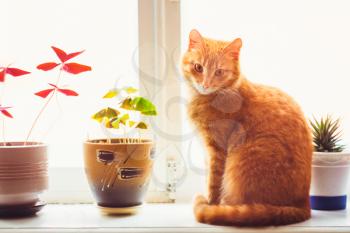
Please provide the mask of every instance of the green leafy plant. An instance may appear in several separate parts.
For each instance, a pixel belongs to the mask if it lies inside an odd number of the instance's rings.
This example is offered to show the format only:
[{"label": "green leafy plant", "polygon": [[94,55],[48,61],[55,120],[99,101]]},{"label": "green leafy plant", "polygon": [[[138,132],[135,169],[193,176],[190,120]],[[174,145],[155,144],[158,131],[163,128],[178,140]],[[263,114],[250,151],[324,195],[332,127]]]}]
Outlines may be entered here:
[{"label": "green leafy plant", "polygon": [[[133,129],[137,129],[139,132],[139,138],[124,138],[122,142],[128,143],[141,142],[141,137],[140,130],[148,129],[148,125],[143,121],[138,121],[131,118],[132,112],[136,112],[141,115],[149,116],[153,116],[157,115],[157,111],[155,105],[149,100],[141,96],[137,96],[136,94],[138,90],[133,87],[124,87],[122,88],[115,88],[108,91],[103,97],[109,99],[114,98],[118,100],[116,108],[108,107],[102,109],[93,115],[92,118],[93,119],[101,124],[108,129],[123,129],[125,135],[127,130]],[[111,139],[109,137],[107,142],[111,143]]]},{"label": "green leafy plant", "polygon": [[340,152],[344,150],[345,146],[341,144],[340,145],[341,138],[340,123],[340,119],[336,119],[334,120],[331,116],[327,115],[326,117],[322,117],[319,121],[314,117],[313,121],[310,121],[310,122],[312,129],[314,148],[315,151],[320,152]]}]

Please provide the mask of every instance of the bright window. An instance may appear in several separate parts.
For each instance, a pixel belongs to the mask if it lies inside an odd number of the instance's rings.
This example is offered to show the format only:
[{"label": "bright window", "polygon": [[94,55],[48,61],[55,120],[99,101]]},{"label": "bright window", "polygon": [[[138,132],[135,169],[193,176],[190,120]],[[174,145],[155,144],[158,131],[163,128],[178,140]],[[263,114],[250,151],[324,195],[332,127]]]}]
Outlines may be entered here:
[{"label": "bright window", "polygon": [[2,26],[2,31],[0,41],[0,65],[6,65],[12,63],[14,67],[18,67],[32,72],[31,76],[14,78],[8,76],[6,84],[3,88],[1,103],[15,107],[11,110],[16,120],[5,120],[5,134],[6,140],[24,140],[34,119],[46,101],[32,94],[46,88],[50,82],[55,82],[59,70],[47,72],[40,71],[35,68],[38,64],[49,61],[59,61],[50,46],[56,46],[68,52],[75,52],[85,49],[85,52],[72,60],[92,67],[92,72],[88,72],[77,75],[63,74],[61,85],[68,84],[67,88],[73,89],[79,93],[78,97],[59,96],[57,100],[53,99],[35,127],[31,140],[43,141],[49,144],[50,187],[47,200],[57,202],[79,202],[92,200],[90,194],[84,174],[83,165],[82,142],[88,138],[95,138],[103,136],[100,126],[89,117],[103,106],[111,103],[100,98],[116,83],[138,86],[138,0],[121,1],[107,0],[102,1],[92,0],[32,0],[28,1],[16,0],[6,0],[1,3],[0,19]]},{"label": "bright window", "polygon": [[117,79],[121,83],[132,85],[138,85],[138,72],[137,68],[138,60],[138,0],[119,1],[109,0],[102,1],[92,0],[49,0],[32,0],[28,1],[16,0],[2,1],[0,19],[3,26],[0,40],[1,64],[5,65],[11,63],[15,66],[32,71],[31,76],[14,78],[9,77],[3,90],[2,103],[14,106],[13,111],[16,120],[6,120],[6,140],[23,140],[39,110],[43,105],[45,101],[32,93],[47,88],[47,83],[56,81],[58,70],[47,72],[36,70],[36,65],[48,61],[57,61],[57,57],[49,46],[56,46],[68,52],[73,52],[85,49],[86,51],[73,60],[92,67],[92,72],[88,72],[77,75],[63,74],[61,85],[67,84],[79,93],[80,97],[72,97],[58,96],[59,106],[55,100],[51,102],[47,110],[42,116],[33,134],[32,140],[46,141],[50,146],[50,165],[55,167],[82,166],[82,142],[88,137],[97,137],[101,135],[99,126],[91,120],[90,116],[106,103],[101,98],[108,89],[114,86]]}]

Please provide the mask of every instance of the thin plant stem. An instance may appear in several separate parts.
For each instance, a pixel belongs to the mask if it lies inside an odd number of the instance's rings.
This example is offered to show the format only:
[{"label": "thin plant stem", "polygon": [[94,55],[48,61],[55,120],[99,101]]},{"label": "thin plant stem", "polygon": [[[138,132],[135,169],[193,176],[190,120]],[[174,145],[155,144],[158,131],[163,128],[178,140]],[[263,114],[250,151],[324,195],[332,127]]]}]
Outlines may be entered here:
[{"label": "thin plant stem", "polygon": [[33,131],[33,130],[35,127],[40,117],[48,105],[52,98],[55,94],[55,90],[54,90],[43,106],[39,112],[32,125],[26,138],[24,145],[26,145]]},{"label": "thin plant stem", "polygon": [[3,142],[3,146],[6,146],[5,133],[5,120],[3,116],[2,121],[2,134]]},{"label": "thin plant stem", "polygon": [[111,139],[109,135],[107,133],[107,144],[111,144]]},{"label": "thin plant stem", "polygon": [[123,127],[124,137],[124,143],[128,143],[127,140],[126,135],[126,131],[125,127]]},{"label": "thin plant stem", "polygon": [[[6,144],[5,133],[5,119],[3,116],[2,121],[2,130],[3,146],[7,145]],[[5,86],[5,82],[4,81],[1,91],[0,102],[1,104],[2,98],[3,100]]]},{"label": "thin plant stem", "polygon": [[[112,142],[111,137],[108,131],[106,134],[105,134],[107,138],[106,142],[109,144],[113,143]],[[106,120],[103,120],[101,124],[105,125],[106,121],[105,123]]]},{"label": "thin plant stem", "polygon": [[[26,145],[39,119],[42,114],[47,107],[53,97],[56,93],[56,89],[54,89],[52,93],[43,106],[39,112],[32,125],[26,138],[24,145]],[[56,83],[55,85],[57,86],[60,80],[62,72],[62,67],[61,65],[60,70],[57,78]]]},{"label": "thin plant stem", "polygon": [[139,138],[138,139],[138,143],[141,143],[141,132],[139,128],[138,130]]},{"label": "thin plant stem", "polygon": [[56,94],[55,97],[56,103],[58,107],[59,113],[58,113],[56,118],[55,119],[51,124],[48,129],[47,129],[45,133],[44,132],[41,138],[45,138],[53,128],[55,124],[59,119],[60,118],[61,118],[63,110],[62,112],[62,108],[59,102],[58,97],[59,95]]}]

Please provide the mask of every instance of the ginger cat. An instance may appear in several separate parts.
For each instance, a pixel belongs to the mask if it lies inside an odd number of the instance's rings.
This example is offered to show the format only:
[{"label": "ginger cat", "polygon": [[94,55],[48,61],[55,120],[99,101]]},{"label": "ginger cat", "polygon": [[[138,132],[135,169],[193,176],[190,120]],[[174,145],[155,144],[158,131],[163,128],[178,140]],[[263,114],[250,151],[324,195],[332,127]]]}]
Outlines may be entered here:
[{"label": "ginger cat", "polygon": [[187,51],[184,55],[182,67],[184,76],[192,90],[193,97],[189,106],[189,115],[199,130],[206,144],[209,154],[208,198],[199,195],[195,200],[194,209],[195,218],[200,222],[211,224],[246,226],[277,225],[296,223],[310,218],[309,190],[311,176],[312,140],[310,130],[301,110],[291,97],[275,88],[251,83],[241,74],[239,63],[239,55],[242,44],[241,39],[236,39],[231,43],[203,38],[198,31],[192,30],[189,36],[189,46]]}]

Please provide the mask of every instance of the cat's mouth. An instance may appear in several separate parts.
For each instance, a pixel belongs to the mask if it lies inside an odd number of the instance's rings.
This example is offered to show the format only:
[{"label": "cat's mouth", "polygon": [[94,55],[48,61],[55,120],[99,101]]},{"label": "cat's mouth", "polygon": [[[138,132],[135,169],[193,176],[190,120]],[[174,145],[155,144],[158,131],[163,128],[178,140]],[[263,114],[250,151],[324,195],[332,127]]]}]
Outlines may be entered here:
[{"label": "cat's mouth", "polygon": [[210,87],[208,88],[202,87],[204,86],[200,84],[195,81],[192,80],[192,83],[194,87],[197,91],[199,93],[202,95],[208,95],[213,93],[218,89]]}]

